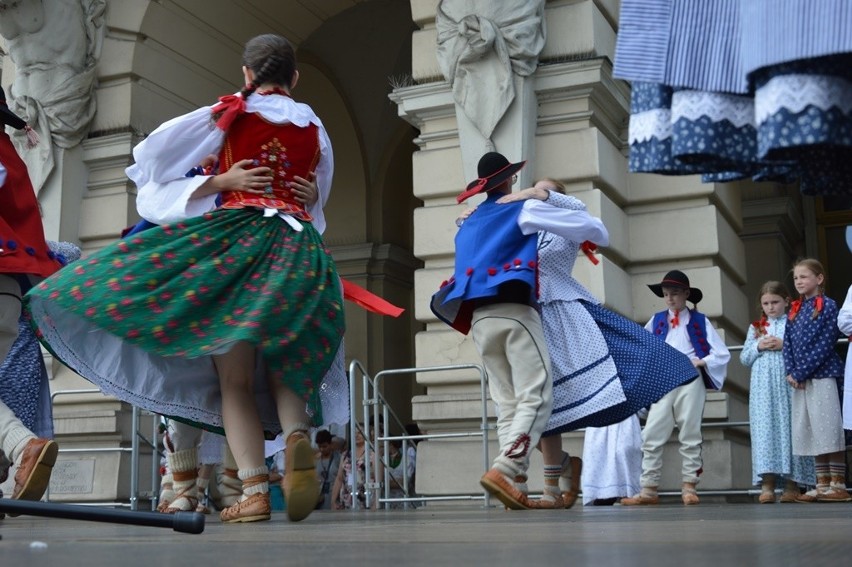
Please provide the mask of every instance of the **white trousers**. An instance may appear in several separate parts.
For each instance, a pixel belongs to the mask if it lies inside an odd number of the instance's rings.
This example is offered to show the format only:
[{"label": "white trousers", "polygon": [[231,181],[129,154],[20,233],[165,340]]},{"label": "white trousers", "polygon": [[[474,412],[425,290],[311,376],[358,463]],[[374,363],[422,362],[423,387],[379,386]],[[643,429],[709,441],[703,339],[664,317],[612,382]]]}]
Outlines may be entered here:
[{"label": "white trousers", "polygon": [[706,396],[706,389],[701,379],[698,378],[671,391],[659,401],[651,406],[642,436],[643,463],[640,484],[644,487],[658,487],[660,482],[664,446],[671,436],[674,426],[678,427],[679,450],[682,457],[682,482],[697,483],[702,463],[701,449],[703,441],[701,427]]},{"label": "white trousers", "polygon": [[[0,363],[5,359],[18,336],[18,323],[21,313],[21,289],[16,280],[4,274],[0,274]],[[17,461],[27,442],[36,436],[17,418],[10,408],[0,401],[0,450],[7,458],[13,462]]]},{"label": "white trousers", "polygon": [[21,313],[21,290],[17,281],[8,275],[0,274],[0,363],[5,359],[12,347],[18,335],[18,323]]},{"label": "white trousers", "polygon": [[175,453],[176,452],[191,449],[197,449],[200,443],[203,431],[199,428],[178,421],[171,418],[168,423],[168,431],[170,440]]},{"label": "white trousers", "polygon": [[481,356],[487,374],[491,398],[498,407],[497,428],[501,451],[496,461],[515,469],[516,474],[526,472],[529,451],[536,446],[551,414],[553,400],[550,361],[538,312],[531,307],[519,304],[503,303],[480,307],[474,311],[472,322],[472,337]]},{"label": "white trousers", "polygon": [[36,436],[29,430],[15,415],[12,410],[0,400],[0,449],[12,462],[16,462],[27,443]]}]

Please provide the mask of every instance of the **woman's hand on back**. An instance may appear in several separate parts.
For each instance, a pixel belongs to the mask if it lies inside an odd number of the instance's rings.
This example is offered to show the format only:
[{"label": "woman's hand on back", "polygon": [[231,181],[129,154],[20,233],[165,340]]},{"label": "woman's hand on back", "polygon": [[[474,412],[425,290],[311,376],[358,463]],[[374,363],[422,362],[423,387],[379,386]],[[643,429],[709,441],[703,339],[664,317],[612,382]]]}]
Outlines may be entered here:
[{"label": "woman's hand on back", "polygon": [[266,189],[274,180],[269,167],[249,167],[254,164],[253,160],[248,159],[235,162],[228,171],[211,177],[194,192],[193,197],[202,197],[230,190],[236,190],[256,194],[264,194]]}]

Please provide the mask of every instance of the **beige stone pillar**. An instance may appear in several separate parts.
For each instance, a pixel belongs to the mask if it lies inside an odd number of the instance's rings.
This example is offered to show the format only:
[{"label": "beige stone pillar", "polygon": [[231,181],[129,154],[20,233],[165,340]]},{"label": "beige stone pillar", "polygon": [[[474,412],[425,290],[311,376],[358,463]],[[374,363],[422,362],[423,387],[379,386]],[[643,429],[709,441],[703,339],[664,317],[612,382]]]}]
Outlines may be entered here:
[{"label": "beige stone pillar", "polygon": [[[617,17],[617,3],[588,1],[546,3],[547,40],[536,72],[520,88],[521,95],[506,124],[514,120],[511,134],[498,129],[493,139],[495,147],[511,158],[531,157],[522,184],[544,176],[560,179],[608,226],[611,242],[599,266],[578,262],[574,275],[610,308],[642,324],[664,306],[646,287],[672,268],[683,269],[707,297],[700,306],[731,344],[739,344],[748,318],[747,300],[740,288],[746,281],[745,250],[738,234],[742,228],[739,186],[703,184],[695,177],[668,177],[628,174],[626,135],[629,106],[629,86],[611,77]],[[437,321],[429,309],[429,298],[451,271],[453,256],[453,220],[465,206],[456,205],[454,197],[475,174],[475,161],[482,149],[481,143],[468,147],[465,121],[455,110],[450,87],[437,72],[435,19],[437,0],[411,0],[412,16],[419,29],[414,32],[412,71],[416,86],[395,90],[391,97],[398,105],[400,116],[421,130],[413,158],[415,195],[424,203],[415,213],[415,253],[425,264],[415,275],[416,317],[427,326],[417,337],[417,367],[479,362],[479,357],[471,341]],[[476,431],[480,414],[478,381],[474,372],[439,372],[417,376],[427,393],[413,400],[413,415],[423,431]],[[474,493],[483,467],[477,439],[421,442],[418,460],[417,491],[426,494]],[[704,488],[746,487],[750,476],[746,432],[706,430]],[[748,379],[733,356],[727,392],[709,394],[706,415],[709,419],[747,419],[744,398]],[[675,445],[667,449],[664,489],[679,486],[673,475],[681,467]],[[564,435],[563,446],[575,454],[582,450],[582,432]],[[531,490],[540,489],[539,456],[535,454],[531,471]]]}]

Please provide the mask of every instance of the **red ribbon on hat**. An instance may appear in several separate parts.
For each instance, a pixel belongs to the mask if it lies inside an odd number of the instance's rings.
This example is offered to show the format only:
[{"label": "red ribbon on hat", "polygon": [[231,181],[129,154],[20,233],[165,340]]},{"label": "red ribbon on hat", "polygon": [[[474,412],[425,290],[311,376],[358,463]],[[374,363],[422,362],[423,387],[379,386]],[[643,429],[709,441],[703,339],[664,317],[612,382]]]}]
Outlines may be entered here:
[{"label": "red ribbon on hat", "polygon": [[245,112],[245,100],[241,95],[237,94],[220,97],[219,102],[211,109],[214,115],[221,113],[216,122],[216,126],[223,131],[227,131],[232,123],[237,117]]},{"label": "red ribbon on hat", "polygon": [[597,245],[592,242],[587,240],[580,245],[580,249],[586,256],[594,265],[598,265],[600,261],[597,258],[594,253],[597,249]]},{"label": "red ribbon on hat", "polygon": [[457,202],[462,203],[466,199],[471,196],[480,192],[483,187],[487,184],[489,178],[479,178],[474,185],[467,189],[457,197]]}]

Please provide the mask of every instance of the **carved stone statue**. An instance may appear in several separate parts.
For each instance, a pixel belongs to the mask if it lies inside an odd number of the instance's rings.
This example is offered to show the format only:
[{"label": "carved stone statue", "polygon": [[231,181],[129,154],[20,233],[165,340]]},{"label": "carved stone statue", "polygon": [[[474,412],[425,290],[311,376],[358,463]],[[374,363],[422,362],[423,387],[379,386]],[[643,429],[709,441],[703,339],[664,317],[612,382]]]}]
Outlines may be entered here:
[{"label": "carved stone statue", "polygon": [[436,25],[438,32],[438,59],[443,75],[452,85],[455,102],[486,139],[490,139],[493,132],[515,97],[513,75],[530,76],[538,65],[538,57],[545,43],[544,0],[505,0],[498,2],[491,0],[441,0],[436,15]]},{"label": "carved stone statue", "polygon": [[97,61],[100,55],[104,34],[106,0],[0,0],[0,33],[5,39],[9,55],[15,65],[14,81],[7,91],[10,109],[24,118],[39,135],[43,143],[34,150],[20,152],[27,163],[34,188],[38,192],[54,168],[52,145],[62,148],[73,148],[86,137],[96,110],[94,94]]}]

